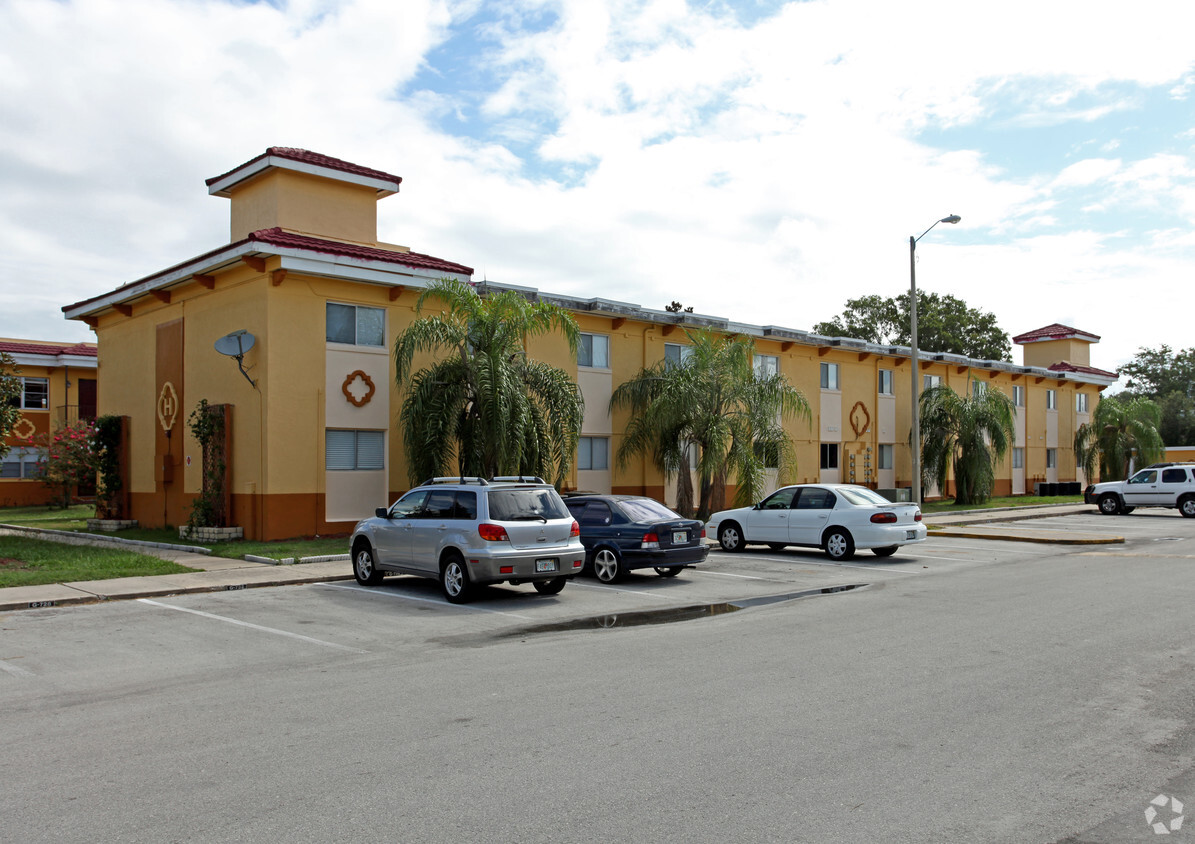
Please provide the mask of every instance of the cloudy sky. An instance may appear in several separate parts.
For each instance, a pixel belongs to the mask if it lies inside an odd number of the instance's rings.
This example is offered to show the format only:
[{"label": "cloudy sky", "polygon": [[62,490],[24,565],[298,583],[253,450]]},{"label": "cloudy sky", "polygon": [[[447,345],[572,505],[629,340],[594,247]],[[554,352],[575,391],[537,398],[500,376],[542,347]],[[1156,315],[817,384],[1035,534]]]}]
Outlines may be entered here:
[{"label": "cloudy sky", "polygon": [[1195,292],[1195,4],[1188,0],[1052,0],[946,3],[840,0],[817,2],[641,0],[292,0],[0,0],[0,336],[93,340],[85,326],[62,319],[61,308],[228,242],[228,200],[208,196],[203,182],[275,145],[307,148],[400,175],[403,191],[380,205],[380,238],[474,267],[479,278],[660,308],[676,298],[702,313],[805,330],[836,315],[851,296],[903,294],[908,288],[908,239],[950,213],[963,216],[958,226],[938,226],[918,244],[918,285],[993,312],[1011,335],[1058,321],[1102,336],[1091,363],[1113,370],[1143,346],[1191,347]]}]

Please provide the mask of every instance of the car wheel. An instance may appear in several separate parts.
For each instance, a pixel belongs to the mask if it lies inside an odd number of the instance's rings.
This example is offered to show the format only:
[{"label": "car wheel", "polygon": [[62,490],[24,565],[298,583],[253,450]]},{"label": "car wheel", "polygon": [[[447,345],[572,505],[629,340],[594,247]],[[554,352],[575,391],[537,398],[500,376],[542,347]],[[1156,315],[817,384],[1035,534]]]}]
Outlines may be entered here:
[{"label": "car wheel", "polygon": [[873,554],[878,557],[891,557],[897,550],[898,546],[886,546],[888,547],[874,548],[872,550]]},{"label": "car wheel", "polygon": [[470,600],[472,596],[472,588],[465,565],[464,560],[458,555],[452,555],[446,559],[441,568],[440,580],[443,591],[448,601],[452,603],[464,603]]},{"label": "car wheel", "polygon": [[782,550],[787,547],[785,543],[768,543],[769,548],[774,551],[778,551]]},{"label": "car wheel", "polygon": [[356,581],[363,585],[376,585],[382,581],[384,573],[376,568],[372,548],[368,542],[360,541],[353,550],[353,571]]},{"label": "car wheel", "polygon": [[1098,505],[1101,514],[1106,515],[1114,515],[1120,512],[1121,508],[1119,500],[1115,494],[1104,494],[1099,500]]},{"label": "car wheel", "polygon": [[593,565],[594,573],[598,580],[604,583],[613,583],[622,579],[625,574],[625,568],[616,552],[608,548],[601,548],[594,554]]},{"label": "car wheel", "polygon": [[1195,517],[1195,496],[1188,496],[1179,501],[1179,509],[1182,516],[1190,518]]},{"label": "car wheel", "polygon": [[826,535],[824,542],[825,551],[832,559],[840,561],[850,559],[853,555],[855,550],[852,537],[845,529],[835,528]]},{"label": "car wheel", "polygon": [[554,595],[560,593],[563,589],[567,581],[566,577],[558,577],[547,580],[538,580],[533,582],[533,586],[538,593],[542,595]]},{"label": "car wheel", "polygon": [[679,575],[685,567],[683,566],[675,566],[671,567],[655,567],[655,571],[659,576],[669,578]]},{"label": "car wheel", "polygon": [[745,544],[745,539],[738,524],[734,522],[728,522],[720,527],[718,534],[718,538],[722,549],[729,552],[740,552],[744,550]]}]

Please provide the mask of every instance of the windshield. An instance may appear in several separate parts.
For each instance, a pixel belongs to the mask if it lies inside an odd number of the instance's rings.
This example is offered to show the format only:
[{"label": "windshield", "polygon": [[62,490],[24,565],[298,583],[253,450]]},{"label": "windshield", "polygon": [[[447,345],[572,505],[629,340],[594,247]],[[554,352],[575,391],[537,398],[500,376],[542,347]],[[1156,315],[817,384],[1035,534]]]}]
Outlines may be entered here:
[{"label": "windshield", "polygon": [[850,503],[856,505],[888,505],[893,503],[878,493],[870,489],[862,487],[841,487],[836,490]]},{"label": "windshield", "polygon": [[491,491],[488,496],[490,518],[496,521],[514,521],[562,519],[570,516],[563,501],[555,490],[550,488],[534,488],[532,489],[512,489]]},{"label": "windshield", "polygon": [[626,515],[634,522],[645,522],[664,519],[669,520],[682,518],[679,514],[656,501],[652,499],[643,498],[622,501],[618,503]]}]

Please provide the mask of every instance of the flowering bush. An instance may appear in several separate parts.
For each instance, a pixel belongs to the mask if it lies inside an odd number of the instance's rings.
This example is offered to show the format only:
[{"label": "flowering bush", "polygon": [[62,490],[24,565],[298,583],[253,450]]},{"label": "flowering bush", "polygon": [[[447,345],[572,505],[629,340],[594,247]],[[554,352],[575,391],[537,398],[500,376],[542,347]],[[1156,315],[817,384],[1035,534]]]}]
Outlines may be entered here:
[{"label": "flowering bush", "polygon": [[44,450],[44,460],[39,464],[37,476],[42,482],[53,489],[58,503],[63,507],[70,507],[73,488],[80,486],[94,485],[101,457],[97,450],[94,423],[89,421],[79,421],[37,438],[36,444]]}]

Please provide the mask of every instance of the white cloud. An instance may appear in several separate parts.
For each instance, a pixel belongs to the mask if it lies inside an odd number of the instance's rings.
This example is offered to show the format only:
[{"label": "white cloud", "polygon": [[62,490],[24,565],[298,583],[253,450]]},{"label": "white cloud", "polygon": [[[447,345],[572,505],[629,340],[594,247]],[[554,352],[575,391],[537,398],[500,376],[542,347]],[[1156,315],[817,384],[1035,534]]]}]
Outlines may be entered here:
[{"label": "white cloud", "polygon": [[[804,328],[832,316],[852,295],[904,293],[908,284],[908,239],[950,212],[964,216],[959,227],[940,226],[918,245],[918,284],[995,311],[1010,334],[1060,320],[1105,336],[1094,362],[1110,368],[1143,344],[1191,345],[1187,337],[1136,337],[1119,298],[1127,291],[1178,295],[1195,247],[1179,223],[1195,221],[1191,150],[1175,152],[1169,138],[1104,140],[1097,148],[1120,157],[1074,160],[1005,145],[1010,126],[1085,124],[1146,107],[1145,88],[1183,96],[1195,74],[1195,3],[1148,3],[1128,15],[1114,3],[958,3],[921,14],[880,0],[792,3],[749,25],[709,4],[575,0],[494,4],[429,0],[297,0],[279,5],[168,0],[14,0],[0,7],[0,175],[0,335],[87,338],[82,326],[62,322],[58,309],[219,245],[227,239],[227,201],[206,196],[203,181],[277,144],[303,147],[400,174],[404,190],[380,205],[381,238],[472,265],[491,279],[660,307],[673,299],[734,319]],[[479,87],[463,92],[434,51],[461,32],[477,36],[462,61]],[[466,121],[471,138],[446,133],[439,121]],[[961,145],[935,139],[941,129],[960,130]],[[411,84],[425,70],[435,90]]]}]

